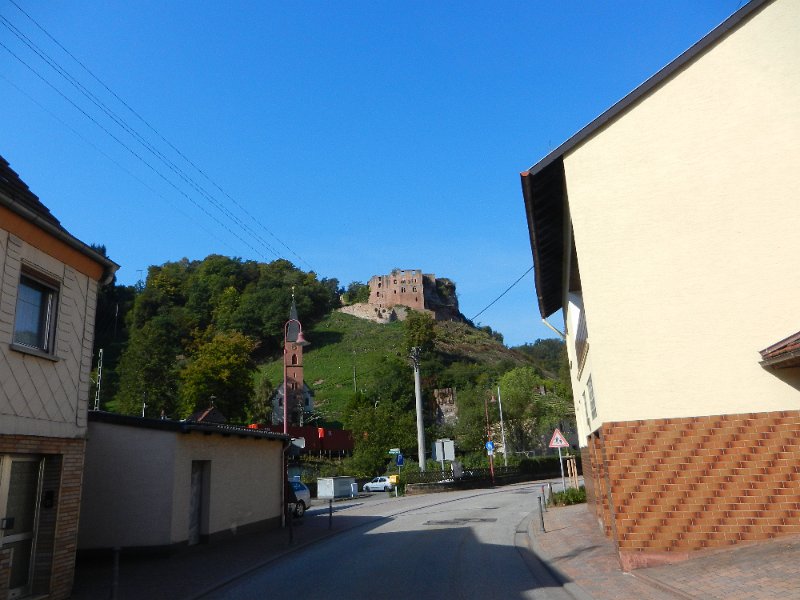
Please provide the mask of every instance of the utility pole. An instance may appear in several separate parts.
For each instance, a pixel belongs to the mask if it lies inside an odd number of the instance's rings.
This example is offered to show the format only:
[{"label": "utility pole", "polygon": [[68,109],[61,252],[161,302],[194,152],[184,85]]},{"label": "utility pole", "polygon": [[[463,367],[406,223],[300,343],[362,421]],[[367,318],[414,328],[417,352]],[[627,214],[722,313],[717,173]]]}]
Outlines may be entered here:
[{"label": "utility pole", "polygon": [[421,387],[421,382],[419,366],[419,358],[421,349],[418,347],[412,347],[410,357],[412,361],[414,371],[415,387],[416,411],[418,448],[418,456],[420,472],[426,472],[425,447],[425,437],[423,417],[423,411]]},{"label": "utility pole", "polygon": [[95,396],[94,402],[94,406],[93,410],[97,412],[100,408],[100,395],[102,376],[103,348],[102,347],[99,351],[97,369],[97,376]]},{"label": "utility pole", "polygon": [[498,399],[500,416],[501,434],[503,448],[504,462],[504,466],[508,468],[508,459],[507,461],[508,452],[504,430],[503,413],[502,408],[501,393],[499,385],[497,388],[497,395]]}]

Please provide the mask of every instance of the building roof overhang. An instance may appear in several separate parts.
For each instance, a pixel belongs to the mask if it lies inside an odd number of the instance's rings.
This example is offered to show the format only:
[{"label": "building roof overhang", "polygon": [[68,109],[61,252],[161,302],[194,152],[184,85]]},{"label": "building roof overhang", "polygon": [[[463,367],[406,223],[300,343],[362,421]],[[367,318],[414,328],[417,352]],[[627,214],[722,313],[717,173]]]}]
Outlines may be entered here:
[{"label": "building roof overhang", "polygon": [[765,349],[760,351],[762,359],[760,363],[763,367],[775,369],[785,368],[800,367],[800,331],[776,343]]},{"label": "building roof overhang", "polygon": [[249,437],[283,442],[288,444],[291,440],[291,436],[262,429],[253,429],[241,426],[223,424],[186,421],[178,421],[170,419],[157,419],[112,413],[103,411],[88,411],[88,421],[140,428],[180,433],[190,433],[195,431],[210,434],[219,434],[224,436]]},{"label": "building roof overhang", "polygon": [[598,133],[688,65],[696,58],[774,0],[751,0],[699,41],[543,158],[521,174],[523,195],[525,203],[534,261],[537,294],[541,316],[545,318],[562,308],[564,286],[569,284],[564,279],[566,219],[569,219],[563,160],[566,156],[581,144]]}]

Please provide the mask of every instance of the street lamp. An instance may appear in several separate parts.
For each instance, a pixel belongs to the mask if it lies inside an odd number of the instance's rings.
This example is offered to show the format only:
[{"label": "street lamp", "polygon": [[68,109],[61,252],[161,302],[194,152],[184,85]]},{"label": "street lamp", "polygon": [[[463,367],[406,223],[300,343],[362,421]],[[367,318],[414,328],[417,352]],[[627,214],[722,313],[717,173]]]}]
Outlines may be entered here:
[{"label": "street lamp", "polygon": [[288,434],[288,412],[289,392],[287,382],[287,361],[288,329],[291,323],[295,323],[298,328],[297,338],[292,343],[302,347],[310,345],[305,339],[302,332],[302,326],[299,320],[291,318],[285,323],[284,330],[284,346],[283,369],[283,433]]}]

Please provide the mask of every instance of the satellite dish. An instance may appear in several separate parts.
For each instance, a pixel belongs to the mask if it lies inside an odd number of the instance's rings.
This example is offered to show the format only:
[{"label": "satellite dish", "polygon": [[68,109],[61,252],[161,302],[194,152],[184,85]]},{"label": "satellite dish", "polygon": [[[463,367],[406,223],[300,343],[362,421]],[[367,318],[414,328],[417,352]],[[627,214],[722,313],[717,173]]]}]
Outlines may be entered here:
[{"label": "satellite dish", "polygon": [[300,437],[298,438],[293,438],[291,442],[292,445],[298,448],[303,449],[305,448],[305,439],[304,437]]}]

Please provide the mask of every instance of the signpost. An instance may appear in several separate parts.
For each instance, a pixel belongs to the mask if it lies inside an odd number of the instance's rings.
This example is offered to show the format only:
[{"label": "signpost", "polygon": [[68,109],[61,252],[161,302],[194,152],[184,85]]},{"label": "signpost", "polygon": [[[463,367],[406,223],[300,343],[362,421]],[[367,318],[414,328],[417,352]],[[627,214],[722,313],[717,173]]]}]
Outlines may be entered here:
[{"label": "signpost", "polygon": [[395,456],[396,462],[398,469],[398,481],[395,487],[395,494],[397,498],[399,494],[398,487],[399,489],[399,480],[401,469],[404,463],[404,458],[402,454],[398,451]]},{"label": "signpost", "polygon": [[564,475],[564,470],[562,458],[561,448],[568,448],[569,444],[559,429],[555,429],[555,430],[549,444],[549,447],[558,449],[560,467],[561,472],[562,486],[563,491],[566,491],[566,487]]},{"label": "signpost", "polygon": [[494,471],[493,458],[494,450],[495,446],[492,440],[488,440],[485,445],[489,459],[490,472],[493,486],[495,483],[495,478]]}]

